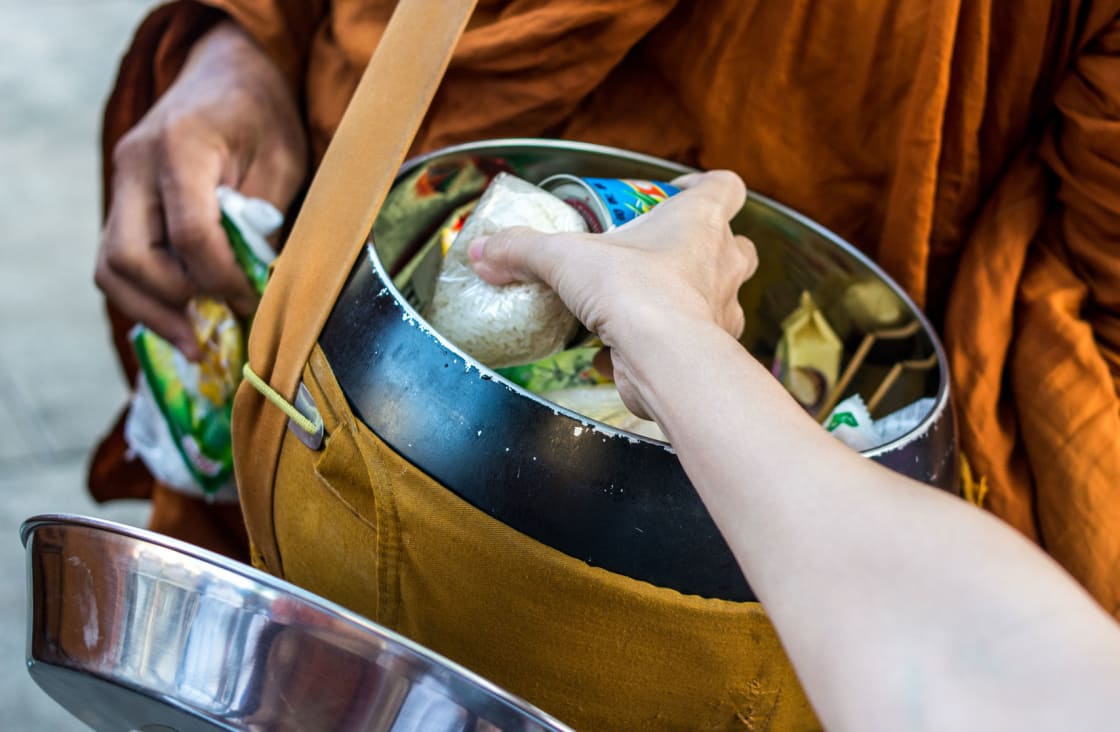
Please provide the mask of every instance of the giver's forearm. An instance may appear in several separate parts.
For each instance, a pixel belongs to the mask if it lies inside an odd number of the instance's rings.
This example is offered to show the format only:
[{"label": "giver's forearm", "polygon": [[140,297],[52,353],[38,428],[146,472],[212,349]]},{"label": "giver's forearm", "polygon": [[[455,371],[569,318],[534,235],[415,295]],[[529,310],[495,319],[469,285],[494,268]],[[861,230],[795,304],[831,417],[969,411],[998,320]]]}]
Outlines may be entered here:
[{"label": "giver's forearm", "polygon": [[1024,693],[1054,694],[1054,671],[1077,678],[1098,667],[1115,682],[1120,649],[1112,622],[1047,558],[1005,526],[960,501],[886,471],[835,441],[796,406],[776,381],[731,338],[711,324],[680,323],[674,343],[636,334],[633,346],[646,401],[669,436],[691,478],[772,617],[817,709],[828,724],[908,729],[959,722],[1002,724],[1023,705],[1012,703]]}]

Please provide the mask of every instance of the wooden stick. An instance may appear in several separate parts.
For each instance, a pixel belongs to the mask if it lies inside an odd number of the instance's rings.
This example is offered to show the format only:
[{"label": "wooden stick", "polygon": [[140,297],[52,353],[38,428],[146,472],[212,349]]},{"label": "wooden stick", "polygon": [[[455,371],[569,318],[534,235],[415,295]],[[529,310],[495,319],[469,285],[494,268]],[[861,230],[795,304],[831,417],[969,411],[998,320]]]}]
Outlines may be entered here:
[{"label": "wooden stick", "polygon": [[868,333],[864,336],[840,378],[835,385],[817,414],[818,421],[823,424],[862,365],[875,342],[879,340],[896,340],[913,336],[920,328],[920,323],[915,320],[904,326],[895,328],[885,329]]}]

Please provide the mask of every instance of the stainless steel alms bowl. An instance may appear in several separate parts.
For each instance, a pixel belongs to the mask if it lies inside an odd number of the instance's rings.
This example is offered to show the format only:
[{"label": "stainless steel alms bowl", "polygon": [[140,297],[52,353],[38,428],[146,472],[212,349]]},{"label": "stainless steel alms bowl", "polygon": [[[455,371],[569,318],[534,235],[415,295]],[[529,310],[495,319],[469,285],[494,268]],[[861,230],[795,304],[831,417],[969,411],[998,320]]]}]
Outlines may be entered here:
[{"label": "stainless steel alms bowl", "polygon": [[[406,163],[373,228],[365,257],[360,257],[319,341],[353,409],[368,427],[407,459],[468,502],[525,534],[595,566],[686,593],[739,601],[754,597],[717,529],[668,446],[593,422],[523,390],[478,363],[431,329],[420,315],[438,271],[438,254],[417,256],[432,233],[459,205],[482,192],[486,173],[506,168],[535,183],[555,173],[668,180],[690,169],[671,162],[606,147],[549,140],[495,140],[444,149]],[[905,370],[882,401],[882,414],[922,397],[933,397],[933,407],[917,427],[900,438],[865,453],[870,458],[917,479],[954,491],[957,478],[955,430],[944,351],[926,319],[897,285],[860,252],[829,231],[766,197],[752,193],[732,227],[755,240],[761,268],[740,293],[748,323],[743,345],[768,365],[773,355],[782,318],[796,307],[801,291],[810,291],[852,351],[856,346],[844,294],[852,284],[876,282],[881,295],[917,328],[909,338],[882,343],[870,351],[862,376],[852,384],[865,395],[900,361],[933,363],[928,371]]]},{"label": "stainless steel alms bowl", "polygon": [[206,730],[378,730],[430,732],[515,730],[529,732],[569,728],[456,664],[345,609],[252,568],[164,536],[105,521],[66,515],[47,515],[29,519],[20,529],[28,560],[29,592],[28,670],[35,681],[59,703],[95,730],[162,732]]}]

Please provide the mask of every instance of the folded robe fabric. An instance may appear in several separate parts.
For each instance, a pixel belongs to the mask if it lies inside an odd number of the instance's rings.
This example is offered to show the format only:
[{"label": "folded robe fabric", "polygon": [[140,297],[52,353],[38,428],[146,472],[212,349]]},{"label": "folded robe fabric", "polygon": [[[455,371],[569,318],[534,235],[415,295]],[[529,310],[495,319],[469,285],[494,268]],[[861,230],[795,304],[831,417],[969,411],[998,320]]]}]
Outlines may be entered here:
[{"label": "folded robe fabric", "polygon": [[[1043,546],[1115,616],[1120,616],[1120,257],[1120,0],[1043,0],[1026,9],[1018,0],[828,0],[714,0],[692,3],[669,0],[483,0],[458,49],[416,144],[416,151],[487,137],[552,135],[626,147],[707,168],[732,168],[753,188],[810,215],[869,253],[925,308],[944,336],[949,355],[964,454],[989,487],[985,507]],[[384,0],[211,0],[172,3],[153,12],[139,29],[105,113],[105,160],[118,139],[171,83],[191,42],[223,11],[243,25],[282,69],[304,107],[314,153],[320,156],[395,3]],[[144,493],[108,440],[92,473],[102,496],[108,475],[132,478],[114,491]]]}]

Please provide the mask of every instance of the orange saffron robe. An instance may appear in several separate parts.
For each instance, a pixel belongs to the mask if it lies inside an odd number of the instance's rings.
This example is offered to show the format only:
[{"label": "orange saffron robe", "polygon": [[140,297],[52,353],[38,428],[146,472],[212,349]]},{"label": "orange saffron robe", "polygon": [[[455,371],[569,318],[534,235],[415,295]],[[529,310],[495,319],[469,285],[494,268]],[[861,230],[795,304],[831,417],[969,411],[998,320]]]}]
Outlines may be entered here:
[{"label": "orange saffron robe", "polygon": [[[415,146],[417,151],[478,139],[508,136],[559,136],[633,149],[707,168],[733,168],[750,187],[808,214],[867,252],[924,307],[943,335],[951,365],[961,443],[974,475],[989,486],[984,506],[1045,548],[1115,616],[1120,618],[1120,235],[1120,0],[824,0],[704,0],[481,0]],[[192,41],[224,12],[240,22],[282,69],[303,104],[314,153],[321,155],[395,4],[388,0],[209,0],[171,3],[154,11],[140,27],[105,113],[105,154],[172,81]],[[90,475],[97,494],[150,491],[144,471],[125,466],[118,436],[103,445]]]}]

